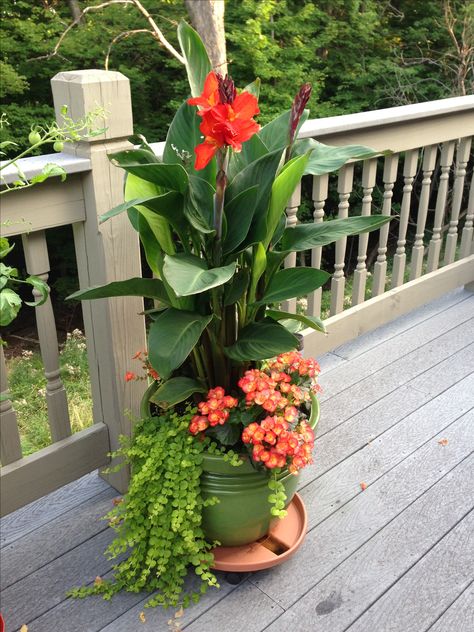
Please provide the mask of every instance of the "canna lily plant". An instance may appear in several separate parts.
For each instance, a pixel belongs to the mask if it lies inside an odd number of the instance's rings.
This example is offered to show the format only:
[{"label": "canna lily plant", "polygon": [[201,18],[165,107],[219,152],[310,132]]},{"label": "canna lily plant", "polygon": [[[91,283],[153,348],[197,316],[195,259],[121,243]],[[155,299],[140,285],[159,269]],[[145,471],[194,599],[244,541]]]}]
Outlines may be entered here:
[{"label": "canna lily plant", "polygon": [[[127,295],[140,296],[155,300],[151,310],[147,352],[136,353],[150,381],[131,443],[120,452],[132,468],[129,491],[107,517],[118,535],[106,553],[113,559],[128,550],[131,556],[114,567],[114,579],[71,592],[77,597],[101,593],[107,599],[120,590],[158,592],[147,605],[186,605],[215,585],[213,546],[242,546],[267,534],[272,515],[283,518],[296,489],[296,473],[311,462],[318,411],[317,401],[319,365],[298,352],[297,328],[310,327],[324,333],[324,325],[318,318],[285,312],[278,308],[282,301],[314,291],[327,281],[329,273],[305,266],[287,270],[281,266],[288,254],[328,244],[346,236],[377,229],[390,219],[384,216],[356,217],[286,228],[285,208],[304,174],[323,174],[340,168],[349,158],[369,158],[375,152],[364,146],[330,147],[311,140],[298,140],[298,131],[310,113],[305,109],[312,88],[303,84],[289,110],[261,128],[259,124],[258,80],[239,91],[230,77],[213,72],[205,48],[195,31],[182,21],[177,30],[191,89],[191,97],[180,106],[169,128],[162,158],[157,156],[142,137],[139,146],[110,155],[111,161],[126,172],[125,202],[102,216],[103,222],[125,211],[139,235],[153,278],[135,278],[77,292],[70,297],[83,300]],[[251,477],[252,492],[219,490],[212,460],[216,456]],[[182,596],[187,567],[192,566],[201,581],[200,593]],[[158,415],[150,416],[150,401],[158,407]],[[134,373],[127,372],[125,380],[137,379]]]},{"label": "canna lily plant", "polygon": [[109,155],[111,161],[126,172],[125,202],[100,218],[104,222],[124,211],[139,234],[145,255],[154,278],[135,278],[77,292],[69,298],[88,299],[128,295],[148,297],[155,300],[148,337],[148,361],[161,380],[155,383],[151,399],[162,408],[169,408],[213,388],[220,387],[232,394],[247,371],[260,367],[260,362],[298,348],[297,329],[307,327],[323,332],[325,327],[319,318],[280,311],[280,302],[315,291],[327,281],[329,273],[309,267],[281,268],[286,255],[331,243],[343,237],[377,229],[390,219],[383,216],[355,217],[285,228],[285,207],[304,174],[324,174],[338,169],[350,158],[367,158],[376,154],[365,146],[330,147],[310,139],[298,140],[298,131],[310,113],[305,108],[312,90],[309,84],[302,85],[290,109],[263,127],[258,124],[259,79],[239,91],[230,77],[214,72],[201,39],[184,21],[177,30],[185,61],[192,96],[180,106],[169,128],[162,158],[157,156],[142,137],[139,146]]}]

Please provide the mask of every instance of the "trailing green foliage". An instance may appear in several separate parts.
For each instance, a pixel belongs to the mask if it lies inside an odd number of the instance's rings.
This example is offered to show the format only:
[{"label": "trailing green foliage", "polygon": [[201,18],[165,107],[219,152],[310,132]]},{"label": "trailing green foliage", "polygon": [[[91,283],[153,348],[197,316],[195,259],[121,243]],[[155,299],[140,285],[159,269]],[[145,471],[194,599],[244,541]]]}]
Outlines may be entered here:
[{"label": "trailing green foliage", "polygon": [[[158,416],[141,420],[136,424],[133,437],[129,444],[125,440],[118,454],[131,466],[132,476],[128,492],[106,517],[116,532],[116,537],[105,552],[111,560],[129,554],[114,566],[112,580],[98,580],[91,586],[72,590],[70,594],[76,598],[96,594],[108,599],[121,590],[132,592],[148,591],[152,593],[146,607],[161,605],[165,607],[187,606],[191,601],[196,603],[209,586],[218,587],[217,579],[210,569],[213,563],[212,543],[207,543],[201,526],[203,508],[215,500],[203,500],[200,489],[200,479],[205,442],[196,441],[189,433],[188,427],[195,410],[189,407],[181,414],[169,411]],[[199,578],[200,586],[189,593],[185,592],[185,579],[190,566]]]}]

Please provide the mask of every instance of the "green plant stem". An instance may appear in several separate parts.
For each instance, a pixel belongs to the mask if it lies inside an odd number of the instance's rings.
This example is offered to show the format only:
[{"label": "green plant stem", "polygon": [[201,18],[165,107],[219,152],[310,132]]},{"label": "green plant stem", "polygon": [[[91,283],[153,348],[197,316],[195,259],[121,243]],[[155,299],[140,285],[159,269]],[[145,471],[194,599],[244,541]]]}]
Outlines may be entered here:
[{"label": "green plant stem", "polygon": [[216,178],[216,192],[214,198],[214,227],[216,231],[216,235],[214,247],[214,265],[220,265],[222,254],[222,227],[225,192],[227,184],[227,171],[229,159],[229,152],[227,148],[223,149],[220,149],[217,154],[217,164],[218,170]]},{"label": "green plant stem", "polygon": [[45,144],[52,142],[52,139],[42,139],[41,141],[29,147],[14,158],[0,166],[0,172],[4,170],[11,165],[16,163],[20,159],[28,155],[36,149]]},{"label": "green plant stem", "polygon": [[200,355],[200,351],[196,345],[193,349],[192,353],[196,368],[197,373],[200,378],[205,381],[207,381],[206,374],[202,360]]}]

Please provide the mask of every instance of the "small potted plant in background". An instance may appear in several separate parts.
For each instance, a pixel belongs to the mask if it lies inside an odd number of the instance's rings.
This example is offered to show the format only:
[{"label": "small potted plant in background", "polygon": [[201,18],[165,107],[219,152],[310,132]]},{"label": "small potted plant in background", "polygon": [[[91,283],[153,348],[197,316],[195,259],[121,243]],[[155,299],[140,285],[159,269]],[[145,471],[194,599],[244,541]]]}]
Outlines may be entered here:
[{"label": "small potted plant in background", "polygon": [[[326,282],[329,273],[311,268],[283,269],[282,265],[288,254],[331,243],[342,237],[377,229],[390,219],[382,216],[358,217],[285,228],[285,208],[302,175],[333,172],[351,158],[367,158],[375,153],[363,146],[329,147],[312,140],[297,140],[298,130],[309,114],[305,108],[312,88],[306,84],[300,89],[290,109],[265,126],[257,124],[259,80],[238,91],[231,78],[212,71],[205,48],[195,31],[182,21],[177,31],[186,65],[192,96],[179,108],[169,128],[162,160],[142,138],[139,147],[109,155],[112,162],[126,171],[125,203],[103,215],[102,222],[125,211],[139,235],[153,278],[135,278],[77,292],[72,297],[83,300],[126,295],[143,296],[156,301],[149,311],[148,351],[139,354],[151,379],[142,405],[142,416],[121,453],[132,467],[129,491],[108,516],[118,535],[107,552],[113,558],[128,551],[128,557],[116,565],[112,581],[97,580],[93,587],[75,590],[76,597],[98,592],[108,598],[120,589],[153,592],[148,605],[185,606],[217,581],[211,569],[216,565],[213,551],[218,544],[233,547],[257,540],[272,528],[272,519],[285,519],[286,509],[295,492],[298,471],[311,462],[315,427],[320,413],[316,396],[319,365],[299,352],[298,328],[310,327],[323,332],[324,325],[318,318],[280,311],[280,302],[314,291]],[[200,586],[183,596],[184,579],[191,565],[200,579]]]}]

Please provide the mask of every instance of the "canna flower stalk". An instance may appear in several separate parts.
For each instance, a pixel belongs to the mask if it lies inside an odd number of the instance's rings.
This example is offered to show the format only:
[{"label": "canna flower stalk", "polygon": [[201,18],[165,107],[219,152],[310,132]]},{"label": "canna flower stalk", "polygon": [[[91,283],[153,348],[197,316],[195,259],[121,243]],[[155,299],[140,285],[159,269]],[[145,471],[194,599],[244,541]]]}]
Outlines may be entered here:
[{"label": "canna flower stalk", "polygon": [[312,87],[310,83],[305,83],[300,88],[294,99],[291,109],[290,115],[288,137],[288,144],[285,155],[285,163],[290,159],[291,151],[295,138],[298,125],[302,115],[311,95]]},{"label": "canna flower stalk", "polygon": [[217,163],[216,190],[214,208],[214,224],[217,242],[220,243],[222,235],[222,224],[225,190],[227,183],[227,169],[229,157],[229,147],[237,152],[241,151],[243,142],[250,139],[261,127],[252,119],[259,112],[258,103],[256,97],[245,91],[238,94],[232,78],[227,75],[223,78],[220,74],[211,72],[207,75],[201,96],[187,100],[188,104],[197,106],[201,108],[198,112],[202,119],[200,130],[204,136],[204,141],[195,148],[196,157],[195,166],[196,170],[204,169],[215,155]]}]

